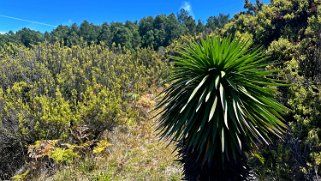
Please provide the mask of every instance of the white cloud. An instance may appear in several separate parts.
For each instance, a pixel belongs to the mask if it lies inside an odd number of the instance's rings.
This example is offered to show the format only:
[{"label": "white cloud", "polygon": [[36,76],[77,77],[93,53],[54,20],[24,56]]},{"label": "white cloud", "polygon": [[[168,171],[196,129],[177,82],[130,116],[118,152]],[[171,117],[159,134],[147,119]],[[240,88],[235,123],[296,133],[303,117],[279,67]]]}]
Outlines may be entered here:
[{"label": "white cloud", "polygon": [[68,19],[67,23],[65,24],[69,25],[72,25],[74,23],[72,19]]},{"label": "white cloud", "polygon": [[0,31],[0,34],[6,34],[8,32]]},{"label": "white cloud", "polygon": [[64,21],[60,24],[63,25],[70,26],[74,23],[76,23],[71,19],[69,19]]},{"label": "white cloud", "polygon": [[191,3],[186,1],[184,2],[183,3],[183,4],[180,9],[183,9],[187,11],[190,15],[194,17],[194,15],[191,4]]}]

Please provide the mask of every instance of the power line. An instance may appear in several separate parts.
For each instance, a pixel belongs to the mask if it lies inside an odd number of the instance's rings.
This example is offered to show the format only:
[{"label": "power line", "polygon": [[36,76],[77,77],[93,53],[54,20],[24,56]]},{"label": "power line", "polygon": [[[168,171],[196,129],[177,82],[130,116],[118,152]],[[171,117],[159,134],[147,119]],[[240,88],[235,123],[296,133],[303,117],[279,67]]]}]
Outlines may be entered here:
[{"label": "power line", "polygon": [[36,24],[47,26],[56,28],[57,26],[41,22],[31,20],[19,18],[5,15],[0,14],[0,17],[11,19],[25,22]]}]

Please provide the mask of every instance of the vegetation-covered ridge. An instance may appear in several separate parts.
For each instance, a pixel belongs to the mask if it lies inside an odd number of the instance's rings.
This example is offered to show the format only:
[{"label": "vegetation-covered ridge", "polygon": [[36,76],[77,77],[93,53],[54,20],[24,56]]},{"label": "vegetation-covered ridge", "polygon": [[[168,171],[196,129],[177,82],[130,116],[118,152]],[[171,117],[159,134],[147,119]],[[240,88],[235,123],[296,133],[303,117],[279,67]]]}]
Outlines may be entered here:
[{"label": "vegetation-covered ridge", "polygon": [[95,25],[86,21],[85,21],[78,26],[77,24],[72,24],[71,26],[61,25],[56,28],[52,31],[43,33],[26,28],[23,29],[16,32],[9,32],[3,35],[0,34],[0,45],[6,42],[10,42],[22,44],[26,46],[30,46],[37,43],[46,41],[51,43],[58,41],[63,42],[64,45],[68,46],[94,44],[103,43],[110,47],[115,43],[117,45],[124,46],[129,49],[135,49],[141,47],[145,48],[150,47],[156,49],[159,47],[167,47],[172,41],[185,34],[196,34],[204,32],[210,32],[222,27],[229,21],[229,16],[221,14],[218,16],[212,16],[208,18],[206,24],[204,24],[199,20],[197,23],[186,10],[182,9],[177,15],[173,14],[167,15],[159,15],[155,17],[150,16],[142,18],[141,20],[133,22],[127,20],[125,23],[115,22],[109,23],[104,23],[101,25]]},{"label": "vegetation-covered ridge", "polygon": [[[315,180],[320,179],[321,167],[321,92],[321,0],[272,0],[270,4],[264,4],[259,0],[254,4],[245,0],[246,11],[238,13],[230,19],[224,16],[210,18],[205,26],[183,11],[176,15],[161,15],[154,17],[146,17],[137,22],[113,23],[97,26],[85,21],[79,26],[60,26],[51,32],[41,33],[27,29],[0,35],[0,158],[0,179],[50,179],[75,179],[118,180],[156,180],[160,178],[164,180],[180,179],[180,165],[174,163],[175,153],[170,157],[171,146],[167,148],[158,146],[154,138],[134,131],[145,131],[144,125],[149,125],[149,101],[142,101],[145,95],[156,95],[158,89],[168,87],[161,82],[172,73],[172,55],[176,56],[178,50],[187,46],[192,40],[197,42],[206,34],[210,36],[231,36],[248,41],[256,47],[261,46],[264,53],[271,58],[265,61],[267,70],[278,69],[271,77],[288,83],[288,87],[273,88],[275,92],[272,96],[292,110],[284,116],[287,129],[282,139],[270,134],[271,144],[267,146],[259,144],[245,154],[251,175],[261,180]],[[103,156],[102,162],[94,164],[89,161]],[[154,160],[162,160],[163,155],[168,155],[164,161],[155,164]],[[145,173],[142,168],[147,168],[152,174]],[[113,137],[121,138],[118,145]],[[155,154],[141,154],[144,150]],[[115,155],[121,155],[120,161]]]}]

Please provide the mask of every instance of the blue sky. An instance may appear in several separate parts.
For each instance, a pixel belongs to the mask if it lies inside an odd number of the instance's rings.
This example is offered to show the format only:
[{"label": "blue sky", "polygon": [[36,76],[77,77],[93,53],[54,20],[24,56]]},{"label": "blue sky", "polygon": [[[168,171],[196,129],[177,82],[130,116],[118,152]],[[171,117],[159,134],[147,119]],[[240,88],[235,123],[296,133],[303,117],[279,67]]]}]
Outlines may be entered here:
[{"label": "blue sky", "polygon": [[[230,14],[231,16],[235,13],[243,10],[244,0],[161,0],[156,0],[152,1],[144,0],[137,0],[135,1],[121,0],[112,1],[102,0],[21,0],[0,0],[0,33],[7,32],[10,30],[16,31],[24,27],[44,32],[45,31],[50,31],[56,26],[61,24],[68,25],[75,23],[80,24],[84,19],[95,24],[101,24],[104,22],[123,22],[127,20],[135,21],[147,16],[155,16],[161,14],[177,13],[182,7],[189,11],[193,15],[196,20],[201,19],[204,23],[208,17],[218,15],[219,13]],[[270,0],[263,0],[264,3],[268,3]]]}]

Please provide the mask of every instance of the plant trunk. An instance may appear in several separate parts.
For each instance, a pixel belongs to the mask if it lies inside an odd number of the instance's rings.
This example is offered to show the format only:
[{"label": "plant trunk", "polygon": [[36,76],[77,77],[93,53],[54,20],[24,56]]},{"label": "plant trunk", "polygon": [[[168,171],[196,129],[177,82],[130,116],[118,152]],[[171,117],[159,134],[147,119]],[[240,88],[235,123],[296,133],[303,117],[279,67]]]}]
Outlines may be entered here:
[{"label": "plant trunk", "polygon": [[222,154],[215,154],[213,159],[210,161],[202,159],[198,159],[199,152],[194,151],[194,152],[181,145],[179,153],[181,158],[180,161],[182,162],[184,170],[184,179],[190,181],[235,181],[250,180],[250,170],[247,164],[247,157],[243,153],[238,155],[237,156],[236,160],[230,158],[229,160],[225,160],[223,165],[222,160]]}]

